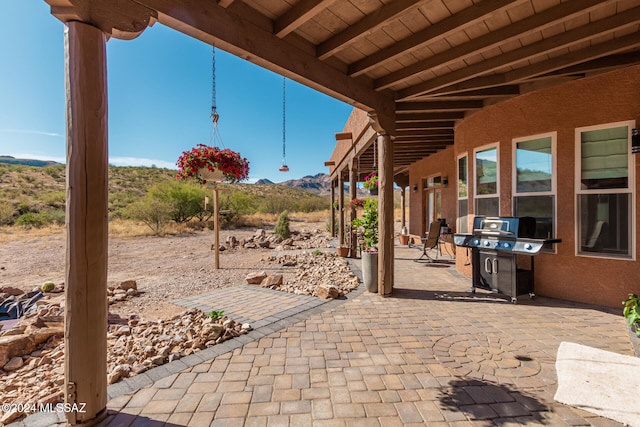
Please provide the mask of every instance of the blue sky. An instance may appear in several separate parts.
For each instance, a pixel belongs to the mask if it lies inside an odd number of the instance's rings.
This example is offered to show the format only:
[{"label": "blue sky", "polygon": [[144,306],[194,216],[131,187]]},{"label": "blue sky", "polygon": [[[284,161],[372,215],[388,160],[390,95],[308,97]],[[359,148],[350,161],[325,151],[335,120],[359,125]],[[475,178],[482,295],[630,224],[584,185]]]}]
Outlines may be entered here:
[{"label": "blue sky", "polygon": [[[118,165],[153,165],[175,168],[175,162],[182,152],[200,143],[210,144],[212,128],[210,116],[212,75],[210,46],[156,23],[136,39],[129,41],[111,39],[107,44],[109,99],[109,162]],[[277,172],[282,160],[282,77],[217,49],[216,56],[217,105],[220,118],[218,129],[225,147],[239,152],[250,160],[250,182],[264,177],[276,182],[329,171],[322,162],[329,159],[335,144],[334,134],[342,130],[351,110],[350,106],[287,79],[286,110],[286,158],[290,173]],[[0,155],[66,161],[63,24],[51,15],[44,0],[4,0],[0,23]]]}]

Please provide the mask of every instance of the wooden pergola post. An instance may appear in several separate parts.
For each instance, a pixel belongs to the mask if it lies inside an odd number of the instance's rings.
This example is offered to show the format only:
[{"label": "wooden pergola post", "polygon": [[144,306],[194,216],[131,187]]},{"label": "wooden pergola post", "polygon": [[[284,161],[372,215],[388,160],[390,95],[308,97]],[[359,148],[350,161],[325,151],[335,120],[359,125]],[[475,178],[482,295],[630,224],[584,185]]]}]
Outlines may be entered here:
[{"label": "wooden pergola post", "polygon": [[393,195],[394,174],[393,165],[393,144],[390,134],[395,131],[395,114],[393,105],[382,105],[379,111],[369,113],[370,124],[377,133],[377,154],[379,190],[378,191],[378,222],[379,237],[378,248],[378,293],[385,297],[392,295],[394,274],[394,227],[393,206],[394,202]]},{"label": "wooden pergola post", "polygon": [[343,246],[345,242],[344,229],[344,223],[345,219],[344,210],[344,180],[342,170],[338,174],[338,198],[339,204],[338,227],[338,235],[339,245]]},{"label": "wooden pergola post", "polygon": [[[357,196],[356,192],[357,188],[357,175],[356,162],[354,158],[352,158],[350,163],[349,172],[349,186],[350,200],[354,200]],[[356,255],[357,251],[357,238],[355,232],[350,228],[350,254],[353,259]],[[350,209],[350,224],[356,217],[356,208],[352,206]]]},{"label": "wooden pergola post", "polygon": [[335,182],[332,178],[331,182],[330,191],[331,206],[330,207],[330,232],[332,237],[336,237],[335,226],[335,219],[336,221],[335,214],[334,202],[335,200]]},{"label": "wooden pergola post", "polygon": [[67,174],[66,207],[67,240],[65,294],[65,402],[71,405],[85,403],[85,412],[67,412],[68,423],[73,425],[97,422],[106,415],[107,391],[106,367],[107,363],[107,320],[108,308],[106,296],[107,287],[108,225],[107,213],[108,201],[108,159],[106,37],[100,29],[81,22],[69,22],[65,30],[66,87],[67,119]]},{"label": "wooden pergola post", "polygon": [[220,269],[220,236],[219,205],[219,196],[218,189],[214,187],[213,190],[213,198],[214,220],[214,263],[215,269]]},{"label": "wooden pergola post", "polygon": [[393,145],[390,136],[386,133],[378,133],[377,141],[378,147],[379,206],[379,248],[378,271],[378,291],[381,296],[390,296],[393,288],[394,258],[394,223],[393,206],[394,202],[393,197]]}]

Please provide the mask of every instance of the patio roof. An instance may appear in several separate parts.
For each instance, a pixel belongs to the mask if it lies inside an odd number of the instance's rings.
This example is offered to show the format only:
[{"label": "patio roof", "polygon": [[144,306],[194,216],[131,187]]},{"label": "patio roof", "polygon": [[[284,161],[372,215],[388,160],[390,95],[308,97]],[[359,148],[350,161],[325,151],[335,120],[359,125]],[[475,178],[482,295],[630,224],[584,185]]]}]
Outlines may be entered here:
[{"label": "patio roof", "polygon": [[[640,7],[635,0],[395,0],[299,0],[134,0],[157,13],[158,21],[340,99],[366,111],[379,110],[395,116],[395,129],[386,129],[395,136],[394,167],[396,173],[404,171],[408,165],[452,144],[455,123],[469,113],[500,100],[587,75],[640,62]],[[370,149],[361,156],[361,168],[366,171],[373,163],[373,154]]]}]

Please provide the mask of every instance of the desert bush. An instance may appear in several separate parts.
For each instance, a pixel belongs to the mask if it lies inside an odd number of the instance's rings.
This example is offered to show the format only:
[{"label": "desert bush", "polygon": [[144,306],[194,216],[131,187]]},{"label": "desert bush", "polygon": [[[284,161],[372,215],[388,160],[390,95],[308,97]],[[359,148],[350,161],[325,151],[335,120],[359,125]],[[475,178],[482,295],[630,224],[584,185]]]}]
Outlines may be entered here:
[{"label": "desert bush", "polygon": [[55,166],[47,166],[43,168],[44,173],[48,174],[48,175],[57,180],[62,179],[64,179],[65,175],[65,165],[57,165]]},{"label": "desert bush", "polygon": [[155,235],[162,235],[167,224],[171,219],[172,209],[170,202],[147,195],[142,199],[128,206],[125,210],[125,215],[130,219],[139,220],[148,226]]},{"label": "desert bush", "polygon": [[15,211],[14,207],[9,203],[0,203],[0,226],[5,225],[12,225],[14,221],[14,217]]},{"label": "desert bush", "polygon": [[59,225],[63,225],[65,222],[65,215],[64,211],[56,210],[48,210],[50,211],[36,212],[30,212],[22,214],[15,220],[15,224],[27,228],[41,228],[52,224]]},{"label": "desert bush", "polygon": [[48,205],[55,208],[64,208],[66,203],[66,195],[64,191],[53,191],[55,192],[50,192],[42,194],[41,199]]},{"label": "desert bush", "polygon": [[171,208],[170,218],[178,224],[187,222],[204,210],[204,204],[205,192],[203,188],[193,183],[171,180],[155,185],[149,189],[148,196],[168,202]]},{"label": "desert bush", "polygon": [[288,211],[284,210],[280,215],[274,231],[277,236],[283,239],[288,239],[291,235],[290,228],[289,224]]}]

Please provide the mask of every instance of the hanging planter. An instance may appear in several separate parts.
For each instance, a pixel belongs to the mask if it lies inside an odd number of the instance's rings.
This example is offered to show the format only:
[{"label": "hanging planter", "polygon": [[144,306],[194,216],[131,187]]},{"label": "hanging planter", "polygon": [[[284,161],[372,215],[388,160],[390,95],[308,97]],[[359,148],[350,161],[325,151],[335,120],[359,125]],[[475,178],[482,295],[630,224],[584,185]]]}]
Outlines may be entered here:
[{"label": "hanging planter", "polygon": [[364,178],[364,182],[363,184],[364,188],[369,190],[371,195],[377,195],[378,193],[378,179],[377,174],[378,173],[374,172]]},{"label": "hanging planter", "polygon": [[176,178],[183,179],[194,179],[198,182],[204,184],[208,182],[223,182],[236,183],[247,179],[249,172],[249,162],[238,153],[228,149],[221,150],[217,147],[212,147],[201,144],[189,151],[184,151],[177,161],[178,171]]}]

